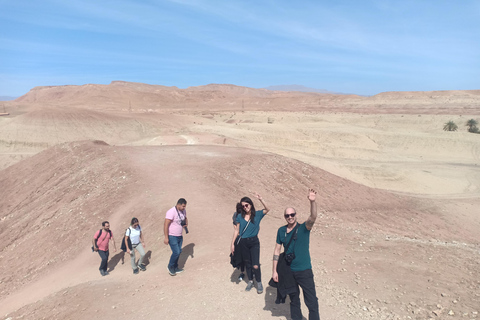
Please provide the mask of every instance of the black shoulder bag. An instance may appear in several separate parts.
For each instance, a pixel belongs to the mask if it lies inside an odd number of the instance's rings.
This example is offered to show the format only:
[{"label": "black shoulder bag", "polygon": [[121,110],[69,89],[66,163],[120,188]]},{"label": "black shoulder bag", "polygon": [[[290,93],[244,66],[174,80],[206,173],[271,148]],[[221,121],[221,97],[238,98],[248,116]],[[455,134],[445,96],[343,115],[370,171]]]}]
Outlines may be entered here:
[{"label": "black shoulder bag", "polygon": [[[125,252],[127,251],[127,249],[125,243],[125,236],[124,236],[121,243],[121,250]],[[132,250],[132,244],[130,238],[130,236],[128,236],[128,237],[127,241],[129,250]],[[127,231],[128,230],[130,231],[129,235],[132,234],[131,233],[131,230],[129,226],[129,228],[125,230]]]}]

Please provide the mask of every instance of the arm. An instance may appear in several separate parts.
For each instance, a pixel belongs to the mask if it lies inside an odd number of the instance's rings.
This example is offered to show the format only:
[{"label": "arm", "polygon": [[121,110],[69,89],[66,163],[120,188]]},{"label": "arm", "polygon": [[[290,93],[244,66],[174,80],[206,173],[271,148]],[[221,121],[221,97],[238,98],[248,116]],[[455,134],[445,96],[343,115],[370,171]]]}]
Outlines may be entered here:
[{"label": "arm", "polygon": [[143,233],[144,232],[140,231],[140,239],[143,247],[145,248],[146,246],[144,240]]},{"label": "arm", "polygon": [[92,245],[94,249],[94,251],[98,251],[98,246],[97,248],[96,241],[97,239],[94,237],[92,241]]},{"label": "arm", "polygon": [[277,269],[278,261],[280,253],[281,248],[281,244],[276,243],[273,256],[273,262],[272,273],[272,277],[275,282],[278,282],[278,276]]},{"label": "arm", "polygon": [[255,197],[261,202],[264,207],[263,211],[265,215],[266,214],[270,211],[270,210],[265,203],[263,199],[259,194],[255,192]]},{"label": "arm", "polygon": [[168,235],[169,231],[169,227],[173,220],[165,219],[164,226],[164,244],[168,245],[169,243]]},{"label": "arm", "polygon": [[235,243],[237,236],[238,238],[239,233],[239,229],[240,223],[237,223],[234,227],[234,231],[232,240],[231,245],[231,253],[233,254],[235,250]]},{"label": "arm", "polygon": [[130,254],[130,250],[128,244],[128,238],[130,237],[125,235],[124,239],[123,240],[125,243],[126,250],[128,254]]},{"label": "arm", "polygon": [[307,198],[309,199],[310,203],[310,215],[307,220],[305,224],[305,225],[308,231],[312,229],[317,217],[317,206],[315,201],[317,192],[313,189],[309,189],[309,194]]}]

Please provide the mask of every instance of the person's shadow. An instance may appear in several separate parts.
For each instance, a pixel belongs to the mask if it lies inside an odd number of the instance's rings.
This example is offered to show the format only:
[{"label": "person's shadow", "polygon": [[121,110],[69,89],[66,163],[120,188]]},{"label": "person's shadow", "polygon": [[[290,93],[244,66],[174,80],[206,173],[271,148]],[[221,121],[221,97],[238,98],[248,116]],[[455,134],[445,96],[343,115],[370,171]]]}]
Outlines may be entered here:
[{"label": "person's shadow", "polygon": [[[239,279],[239,276],[243,273],[243,281],[245,282],[247,281],[246,276],[246,275],[245,271],[241,271],[241,267],[240,266],[236,268],[235,268],[233,272],[232,273],[231,278],[231,282],[238,284],[242,281],[242,280]],[[244,270],[244,267],[243,268]]]},{"label": "person's shadow", "polygon": [[116,254],[109,260],[108,265],[108,272],[109,272],[113,271],[119,262],[122,261],[122,264],[124,264],[125,256],[125,252],[122,250],[118,250],[120,251]]},{"label": "person's shadow", "polygon": [[[120,250],[117,254],[110,259],[108,263],[108,272],[112,272],[121,260],[121,264],[125,264],[125,257],[126,253],[122,250]],[[143,265],[147,266],[150,262],[152,252],[150,249],[145,255],[143,261]],[[130,258],[130,256],[127,257]]]},{"label": "person's shadow", "polygon": [[142,263],[144,266],[148,266],[150,263],[151,256],[152,252],[150,249],[145,255],[143,259]]},{"label": "person's shadow", "polygon": [[[290,318],[290,300],[287,296],[285,303],[276,304],[277,292],[277,288],[271,286],[267,283],[265,289],[265,305],[264,309],[271,312],[272,316],[279,317],[285,317]],[[307,319],[304,316],[303,319]]]},{"label": "person's shadow", "polygon": [[195,244],[194,243],[190,243],[182,248],[182,251],[179,258],[178,263],[178,267],[180,268],[184,268],[187,260],[190,255],[192,259],[193,257],[194,259],[194,248]]}]

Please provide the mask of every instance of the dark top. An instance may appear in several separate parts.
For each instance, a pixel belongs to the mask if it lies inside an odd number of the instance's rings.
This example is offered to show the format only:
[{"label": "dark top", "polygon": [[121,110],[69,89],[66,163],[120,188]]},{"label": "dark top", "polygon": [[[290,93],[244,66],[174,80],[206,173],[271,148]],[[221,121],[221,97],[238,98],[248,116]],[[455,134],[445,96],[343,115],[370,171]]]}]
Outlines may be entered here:
[{"label": "dark top", "polygon": [[255,216],[254,221],[250,221],[247,228],[246,229],[245,228],[247,225],[248,221],[247,221],[243,218],[241,214],[238,214],[237,219],[237,223],[241,224],[240,225],[239,230],[239,235],[241,235],[241,238],[248,238],[253,237],[258,235],[260,223],[263,218],[265,215],[263,211],[264,210],[260,210],[255,212]]},{"label": "dark top", "polygon": [[[311,264],[311,260],[309,252],[309,243],[310,231],[306,227],[305,222],[298,225],[297,238],[296,240],[292,240],[287,253],[295,252],[295,258],[292,262],[290,266],[292,271],[303,271],[312,268]],[[284,248],[287,245],[294,232],[286,233],[287,227],[286,225],[278,229],[276,242],[279,244],[283,244]]]}]

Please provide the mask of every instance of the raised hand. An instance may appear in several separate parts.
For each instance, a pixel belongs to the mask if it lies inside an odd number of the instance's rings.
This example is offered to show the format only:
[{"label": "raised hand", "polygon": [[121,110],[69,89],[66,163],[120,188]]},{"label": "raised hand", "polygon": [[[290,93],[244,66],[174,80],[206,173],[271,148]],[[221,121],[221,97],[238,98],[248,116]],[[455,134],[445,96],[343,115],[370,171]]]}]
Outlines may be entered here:
[{"label": "raised hand", "polygon": [[256,192],[254,192],[254,196],[259,200],[262,200],[263,199],[261,195]]},{"label": "raised hand", "polygon": [[315,201],[317,192],[313,189],[309,189],[309,193],[307,197],[309,200],[309,201],[313,202]]}]

